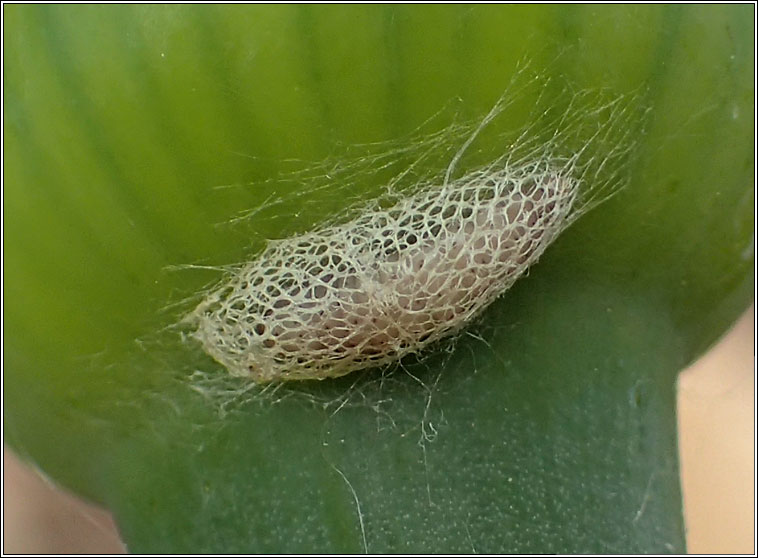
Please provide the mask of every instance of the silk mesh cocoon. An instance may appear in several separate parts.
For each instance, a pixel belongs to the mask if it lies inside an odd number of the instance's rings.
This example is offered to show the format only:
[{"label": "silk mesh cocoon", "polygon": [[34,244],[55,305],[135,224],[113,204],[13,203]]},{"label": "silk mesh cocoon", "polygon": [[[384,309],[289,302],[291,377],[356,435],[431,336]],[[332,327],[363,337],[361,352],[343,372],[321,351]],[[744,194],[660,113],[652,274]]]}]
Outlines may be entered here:
[{"label": "silk mesh cocoon", "polygon": [[570,222],[579,182],[569,176],[570,168],[554,169],[546,163],[479,171],[441,186],[424,188],[388,209],[370,209],[348,223],[269,243],[260,256],[240,270],[227,284],[210,295],[194,312],[195,334],[205,351],[234,374],[261,382],[336,377],[364,368],[389,364],[459,330],[516,281]]}]

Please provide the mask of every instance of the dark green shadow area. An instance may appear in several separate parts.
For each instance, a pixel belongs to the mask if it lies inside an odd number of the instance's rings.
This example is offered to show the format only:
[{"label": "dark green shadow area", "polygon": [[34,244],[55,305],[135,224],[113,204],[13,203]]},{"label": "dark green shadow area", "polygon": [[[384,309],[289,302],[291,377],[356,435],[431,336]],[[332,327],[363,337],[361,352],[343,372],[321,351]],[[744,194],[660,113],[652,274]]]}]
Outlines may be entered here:
[{"label": "dark green shadow area", "polygon": [[[381,376],[378,371],[368,372],[365,380],[344,379],[311,389],[301,387],[273,398],[259,395],[219,416],[211,404],[190,416],[207,418],[192,428],[176,413],[158,422],[160,429],[150,440],[138,439],[124,447],[115,465],[117,493],[112,501],[134,552],[210,552],[222,548],[229,552],[362,552],[363,544],[358,505],[369,552],[566,552],[572,553],[675,552],[684,548],[677,466],[674,376],[683,364],[682,345],[670,323],[643,300],[631,305],[628,296],[591,283],[571,282],[559,288],[538,273],[528,288],[517,288],[485,314],[485,324],[459,339],[452,354],[434,356]],[[318,403],[335,400],[326,409]],[[304,396],[318,394],[318,402]]]}]

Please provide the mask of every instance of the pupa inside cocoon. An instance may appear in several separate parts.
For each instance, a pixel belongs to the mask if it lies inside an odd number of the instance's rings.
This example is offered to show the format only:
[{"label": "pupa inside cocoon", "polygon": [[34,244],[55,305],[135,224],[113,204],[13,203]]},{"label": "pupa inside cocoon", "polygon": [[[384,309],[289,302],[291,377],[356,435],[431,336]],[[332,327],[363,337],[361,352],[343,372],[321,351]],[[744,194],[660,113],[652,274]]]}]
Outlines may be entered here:
[{"label": "pupa inside cocoon", "polygon": [[460,330],[519,278],[570,222],[580,182],[571,176],[572,162],[557,166],[545,160],[534,163],[485,168],[440,185],[429,184],[387,209],[371,208],[349,222],[270,243],[262,253],[206,298],[193,312],[194,335],[206,352],[237,376],[247,376],[259,383],[289,380],[321,379],[341,376],[360,369],[388,364]]}]

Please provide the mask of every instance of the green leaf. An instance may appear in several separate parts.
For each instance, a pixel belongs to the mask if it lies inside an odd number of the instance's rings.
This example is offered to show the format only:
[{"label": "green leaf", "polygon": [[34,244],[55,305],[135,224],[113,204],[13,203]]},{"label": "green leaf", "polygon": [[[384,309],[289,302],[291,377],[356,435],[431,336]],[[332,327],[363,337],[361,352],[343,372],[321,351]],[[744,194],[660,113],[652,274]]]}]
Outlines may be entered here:
[{"label": "green leaf", "polygon": [[[553,552],[636,553],[685,551],[677,461],[674,396],[676,373],[718,338],[751,299],[753,282],[753,18],[750,6],[57,6],[5,5],[4,10],[4,321],[4,424],[6,441],[56,480],[111,507],[131,552]],[[173,326],[219,273],[180,266],[229,266],[252,256],[270,239],[304,231],[381,192],[388,178],[413,161],[413,130],[442,130],[456,122],[480,119],[514,81],[521,93],[464,164],[502,149],[500,132],[525,126],[540,132],[535,106],[573,117],[570,92],[595,91],[630,100],[624,123],[614,127],[634,149],[623,167],[627,188],[582,218],[549,249],[539,263],[453,344],[403,362],[404,366],[262,392],[231,377]],[[449,140],[426,164],[444,165],[455,143]],[[604,114],[578,106],[582,123]]]}]

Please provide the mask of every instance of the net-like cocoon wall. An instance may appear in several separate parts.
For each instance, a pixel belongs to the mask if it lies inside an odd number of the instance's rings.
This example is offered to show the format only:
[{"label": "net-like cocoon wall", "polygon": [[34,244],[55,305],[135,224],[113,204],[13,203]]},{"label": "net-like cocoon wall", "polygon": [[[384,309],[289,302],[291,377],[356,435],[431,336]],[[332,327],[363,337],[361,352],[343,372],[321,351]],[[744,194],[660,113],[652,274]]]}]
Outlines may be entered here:
[{"label": "net-like cocoon wall", "polygon": [[571,164],[556,168],[545,162],[477,171],[447,184],[425,187],[388,209],[372,209],[344,224],[270,243],[262,254],[233,277],[230,282],[210,295],[194,312],[195,336],[207,352],[234,375],[247,376],[260,383],[297,379],[319,379],[340,376],[359,369],[387,364],[459,330],[516,281],[569,223],[580,181],[571,178]]}]

